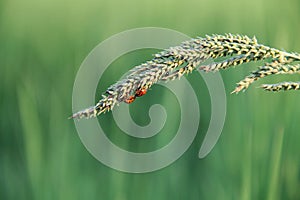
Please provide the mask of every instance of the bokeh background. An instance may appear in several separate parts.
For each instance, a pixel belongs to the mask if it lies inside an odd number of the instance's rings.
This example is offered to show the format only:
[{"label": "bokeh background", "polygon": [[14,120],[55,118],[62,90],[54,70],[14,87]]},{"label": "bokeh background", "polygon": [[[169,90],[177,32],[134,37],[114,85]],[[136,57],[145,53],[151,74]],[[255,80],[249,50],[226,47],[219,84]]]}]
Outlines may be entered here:
[{"label": "bokeh background", "polygon": [[[143,174],[129,174],[110,169],[91,156],[80,141],[72,120],[66,120],[72,109],[72,88],[76,73],[87,54],[99,43],[112,35],[132,28],[152,26],[174,29],[193,37],[216,33],[239,33],[257,37],[261,43],[285,50],[300,52],[300,2],[296,0],[248,0],[187,0],[183,1],[165,0],[139,1],[93,0],[37,1],[0,0],[0,166],[0,199],[107,199],[111,200],[146,199],[300,199],[300,164],[299,145],[300,141],[299,106],[300,92],[268,93],[256,88],[261,83],[300,79],[300,75],[277,76],[264,79],[250,87],[247,92],[236,95],[229,95],[236,83],[261,63],[248,64],[222,72],[227,94],[227,115],[224,129],[219,141],[209,156],[201,160],[197,157],[199,148],[207,129],[210,117],[210,101],[207,89],[200,75],[195,72],[188,77],[197,94],[201,111],[201,119],[196,139],[184,155],[170,166],[155,172]],[[160,86],[154,86],[151,92],[130,106],[132,118],[137,124],[144,125],[149,124],[148,109],[154,103],[161,103],[166,109],[169,116],[166,126],[157,136],[145,140],[132,138],[121,132],[112,121],[111,113],[100,116],[99,120],[110,139],[123,148],[137,152],[147,152],[161,147],[168,143],[178,127],[179,104],[171,92]],[[148,49],[125,54],[114,62],[100,81],[98,99],[107,86],[113,83],[132,67],[149,59],[158,50]]]}]

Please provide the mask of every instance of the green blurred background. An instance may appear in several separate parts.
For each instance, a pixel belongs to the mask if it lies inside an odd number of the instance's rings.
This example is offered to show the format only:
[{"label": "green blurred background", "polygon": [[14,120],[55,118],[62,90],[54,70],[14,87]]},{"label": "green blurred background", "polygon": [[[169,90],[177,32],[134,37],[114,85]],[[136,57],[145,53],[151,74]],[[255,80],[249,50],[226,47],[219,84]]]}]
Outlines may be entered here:
[{"label": "green blurred background", "polygon": [[[112,35],[131,28],[154,26],[174,29],[193,37],[216,33],[237,33],[257,36],[259,42],[281,49],[300,52],[300,0],[251,0],[194,0],[176,1],[172,0],[130,1],[68,0],[64,1],[30,0],[26,1],[8,0],[0,0],[0,116],[0,199],[107,199],[111,200],[146,199],[300,199],[299,110],[300,92],[268,93],[256,88],[261,83],[300,79],[295,75],[270,77],[255,84],[247,91],[238,95],[229,95],[236,83],[259,64],[249,64],[222,72],[227,94],[227,115],[224,129],[219,141],[209,156],[201,160],[197,158],[199,148],[207,129],[210,117],[210,101],[206,86],[199,74],[193,73],[188,78],[197,92],[201,110],[201,119],[198,133],[194,142],[185,154],[171,165],[161,170],[144,174],[130,174],[116,171],[107,167],[93,158],[81,143],[72,120],[66,120],[72,109],[72,88],[76,73],[87,54],[99,43]],[[152,103],[161,103],[170,114],[165,129],[155,137],[144,141],[128,137],[115,127],[111,113],[98,117],[111,140],[123,148],[136,152],[148,151],[162,146],[168,143],[177,127],[178,105],[174,96],[167,90],[160,86],[155,86],[147,96],[139,99],[130,106],[132,118],[141,126],[149,123],[148,110]],[[99,89],[99,98],[102,91],[133,66],[150,59],[157,50],[150,49],[128,53],[116,60],[106,72]]]}]

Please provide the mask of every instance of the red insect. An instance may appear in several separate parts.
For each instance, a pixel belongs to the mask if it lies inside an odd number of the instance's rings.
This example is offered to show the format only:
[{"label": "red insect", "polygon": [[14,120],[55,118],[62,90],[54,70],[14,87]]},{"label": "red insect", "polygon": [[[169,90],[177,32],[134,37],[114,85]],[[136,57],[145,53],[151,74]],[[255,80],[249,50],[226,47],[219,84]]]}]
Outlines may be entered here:
[{"label": "red insect", "polygon": [[130,97],[128,98],[123,102],[129,103],[127,104],[131,104],[136,98],[136,97],[140,97],[146,94],[147,93],[147,89],[143,88],[141,89],[136,90],[135,95],[128,96]]},{"label": "red insect", "polygon": [[129,98],[124,101],[125,103],[130,104],[135,100],[136,96],[134,95],[130,96],[129,97]]},{"label": "red insect", "polygon": [[138,97],[140,97],[146,94],[147,93],[147,89],[144,88],[136,90],[135,96]]}]

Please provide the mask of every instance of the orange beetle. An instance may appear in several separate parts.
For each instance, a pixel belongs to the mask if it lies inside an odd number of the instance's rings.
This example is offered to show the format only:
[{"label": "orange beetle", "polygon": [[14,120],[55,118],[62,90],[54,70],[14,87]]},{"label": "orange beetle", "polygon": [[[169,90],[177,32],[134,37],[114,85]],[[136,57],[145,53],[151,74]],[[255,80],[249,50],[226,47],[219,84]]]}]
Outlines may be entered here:
[{"label": "orange beetle", "polygon": [[135,96],[138,97],[140,97],[146,94],[147,93],[147,89],[144,88],[136,90]]},{"label": "orange beetle", "polygon": [[124,101],[125,103],[130,104],[135,100],[136,96],[132,95],[133,96],[129,96],[129,98]]},{"label": "orange beetle", "polygon": [[123,102],[129,103],[127,104],[130,104],[134,101],[136,97],[140,97],[146,94],[147,93],[147,89],[143,88],[141,89],[136,90],[135,95],[128,96],[130,97],[128,98]]}]

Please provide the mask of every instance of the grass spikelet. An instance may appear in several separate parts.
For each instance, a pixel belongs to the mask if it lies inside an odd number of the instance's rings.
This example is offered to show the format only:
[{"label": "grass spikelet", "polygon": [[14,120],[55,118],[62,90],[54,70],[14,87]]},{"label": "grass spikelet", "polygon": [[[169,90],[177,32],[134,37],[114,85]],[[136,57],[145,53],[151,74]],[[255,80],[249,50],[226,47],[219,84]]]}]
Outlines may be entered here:
[{"label": "grass spikelet", "polygon": [[[242,90],[246,90],[254,81],[273,74],[287,74],[299,72],[299,64],[295,63],[300,61],[300,56],[296,53],[290,53],[266,46],[258,43],[257,39],[242,35],[224,34],[226,35],[217,35],[207,36],[203,38],[199,37],[185,42],[178,46],[172,47],[154,55],[153,59],[135,67],[127,73],[124,79],[118,81],[107,89],[102,96],[103,97],[96,105],[73,114],[70,118],[88,118],[93,117],[111,110],[117,105],[122,102],[131,103],[138,97],[143,96],[151,86],[159,81],[169,81],[179,79],[184,75],[190,73],[200,65],[199,69],[208,72],[213,72],[246,63],[260,60],[271,59],[271,63],[267,63],[238,83],[236,89],[231,93],[237,93]],[[299,90],[299,83],[289,82],[275,84],[262,85],[262,88],[269,91],[290,90]],[[215,59],[218,58],[224,58],[223,61],[201,66],[201,63],[208,59]]]},{"label": "grass spikelet", "polygon": [[274,92],[281,91],[296,90],[300,90],[300,82],[280,82],[282,83],[272,84],[264,84],[260,87],[267,91],[276,91]]},{"label": "grass spikelet", "polygon": [[300,71],[300,67],[299,63],[298,65],[291,66],[293,65],[284,65],[277,63],[274,66],[274,63],[270,64],[266,64],[266,65],[261,67],[257,70],[253,72],[244,79],[237,83],[237,87],[235,89],[232,93],[237,93],[241,91],[242,90],[246,90],[253,82],[265,77],[268,76],[275,74],[288,74],[299,73]]}]

